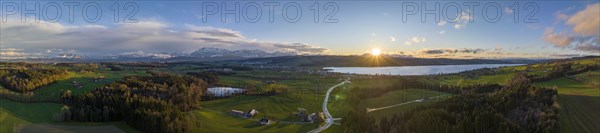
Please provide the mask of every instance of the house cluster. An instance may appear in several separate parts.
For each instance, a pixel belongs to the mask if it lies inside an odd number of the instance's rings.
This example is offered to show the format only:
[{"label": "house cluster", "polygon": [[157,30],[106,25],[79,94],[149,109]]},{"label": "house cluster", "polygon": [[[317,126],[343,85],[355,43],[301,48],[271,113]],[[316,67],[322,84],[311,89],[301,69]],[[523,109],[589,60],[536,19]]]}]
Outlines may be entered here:
[{"label": "house cluster", "polygon": [[308,114],[307,110],[303,108],[298,108],[298,112],[295,112],[293,115],[299,118],[300,121],[304,122],[308,122],[312,123],[316,122],[317,118],[317,117],[316,113],[314,113]]},{"label": "house cluster", "polygon": [[278,83],[274,80],[264,80],[263,83],[268,84],[275,84]]},{"label": "house cluster", "polygon": [[79,89],[83,88],[83,84],[82,84],[77,81],[72,81],[73,88],[74,87]]},{"label": "house cluster", "polygon": [[103,76],[99,76],[101,77],[93,78],[94,83],[95,82],[99,82],[104,80],[106,78]]},{"label": "house cluster", "polygon": [[258,111],[254,109],[252,109],[250,110],[246,112],[245,112],[238,110],[231,110],[229,113],[234,116],[245,118],[251,118],[257,115],[258,113]]},{"label": "house cluster", "polygon": [[[258,111],[254,109],[248,110],[250,111],[245,112],[238,110],[231,110],[229,113],[233,116],[244,118],[248,119],[253,117],[257,115],[258,115]],[[273,122],[272,120],[265,117],[263,117],[257,121],[258,124],[265,125],[269,125]]]}]

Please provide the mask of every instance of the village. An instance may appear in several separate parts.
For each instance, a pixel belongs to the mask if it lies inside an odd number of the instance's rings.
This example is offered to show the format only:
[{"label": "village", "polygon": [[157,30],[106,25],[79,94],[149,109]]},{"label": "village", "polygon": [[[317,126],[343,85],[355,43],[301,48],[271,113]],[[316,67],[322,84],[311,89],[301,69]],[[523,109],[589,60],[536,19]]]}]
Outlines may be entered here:
[{"label": "village", "polygon": [[270,125],[275,123],[276,122],[283,124],[311,124],[316,122],[323,121],[325,116],[324,116],[323,112],[314,112],[309,114],[306,108],[297,108],[297,112],[291,112],[290,116],[295,118],[298,121],[279,121],[271,119],[267,117],[263,117],[259,119],[255,119],[254,117],[257,117],[259,113],[260,112],[255,109],[251,109],[245,112],[243,111],[232,109],[234,110],[228,111],[231,116],[243,119],[254,120],[258,123],[256,124],[265,125]]}]

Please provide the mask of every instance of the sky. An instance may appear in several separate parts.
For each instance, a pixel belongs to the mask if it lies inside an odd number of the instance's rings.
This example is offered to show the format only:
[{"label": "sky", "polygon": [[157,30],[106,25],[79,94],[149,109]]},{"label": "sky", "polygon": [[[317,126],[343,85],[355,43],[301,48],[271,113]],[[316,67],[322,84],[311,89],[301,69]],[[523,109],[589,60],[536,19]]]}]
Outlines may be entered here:
[{"label": "sky", "polygon": [[164,53],[190,53],[202,47],[213,47],[233,50],[248,49],[256,49],[271,52],[294,52],[305,55],[357,55],[367,53],[373,49],[381,49],[382,53],[395,56],[433,58],[563,58],[588,55],[600,55],[600,3],[596,1],[562,1],[532,2],[510,1],[373,1],[248,1],[168,1],[153,0],[132,2],[96,1],[71,2],[67,1],[0,1],[0,59],[42,58],[70,54],[85,56],[108,56],[134,54],[153,55]]}]

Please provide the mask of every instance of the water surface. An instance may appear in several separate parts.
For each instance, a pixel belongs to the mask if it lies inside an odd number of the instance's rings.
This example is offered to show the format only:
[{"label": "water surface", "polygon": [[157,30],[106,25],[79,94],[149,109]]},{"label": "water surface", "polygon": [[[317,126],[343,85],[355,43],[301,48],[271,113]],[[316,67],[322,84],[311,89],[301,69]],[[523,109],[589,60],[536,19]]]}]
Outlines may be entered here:
[{"label": "water surface", "polygon": [[230,87],[211,87],[207,88],[207,94],[219,97],[227,96],[235,94],[242,93],[246,90],[243,89]]},{"label": "water surface", "polygon": [[325,67],[322,69],[327,69],[331,72],[344,73],[359,74],[378,75],[376,74],[383,75],[422,75],[443,74],[456,73],[471,70],[485,68],[497,68],[505,66],[513,66],[524,65],[522,64],[474,64],[470,65],[442,65],[420,66],[400,66],[378,67]]}]

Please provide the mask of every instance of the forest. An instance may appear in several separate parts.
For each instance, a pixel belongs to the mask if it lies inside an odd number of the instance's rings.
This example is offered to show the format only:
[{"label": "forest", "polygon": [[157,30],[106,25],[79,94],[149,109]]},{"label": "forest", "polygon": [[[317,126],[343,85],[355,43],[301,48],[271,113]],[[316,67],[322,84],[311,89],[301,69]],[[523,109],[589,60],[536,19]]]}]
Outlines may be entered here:
[{"label": "forest", "polygon": [[63,117],[65,121],[118,121],[123,120],[129,125],[141,131],[158,133],[169,132],[188,132],[195,122],[193,116],[185,112],[199,108],[200,97],[205,93],[207,86],[205,82],[200,79],[189,76],[176,75],[164,73],[150,72],[151,76],[130,76],[118,81],[84,94],[75,96],[69,90],[61,92],[60,102],[69,106],[64,108]]},{"label": "forest", "polygon": [[33,91],[36,88],[42,86],[47,85],[65,77],[68,75],[67,70],[59,69],[0,69],[0,82],[3,87],[21,93]]},{"label": "forest", "polygon": [[[344,116],[345,121],[342,124],[346,132],[422,132],[426,133],[453,132],[471,133],[484,132],[488,133],[501,132],[558,132],[559,125],[558,120],[558,110],[560,107],[557,102],[557,91],[553,89],[536,87],[531,85],[531,81],[526,73],[519,73],[506,85],[499,90],[492,93],[473,93],[454,96],[446,100],[427,106],[422,106],[406,112],[396,114],[390,118],[384,118],[378,121],[367,116],[363,109],[356,107]],[[356,102],[357,94],[347,99],[351,102]]]}]

